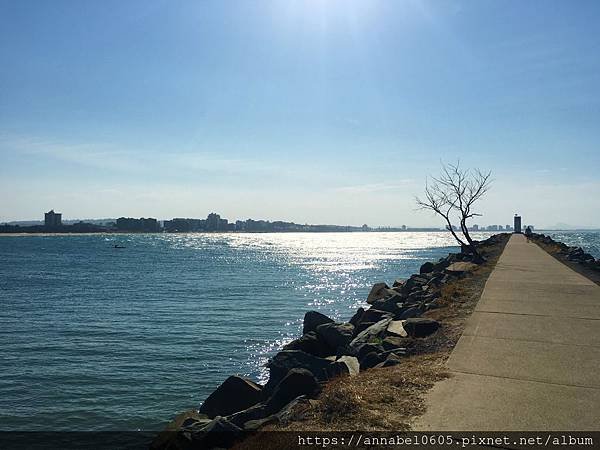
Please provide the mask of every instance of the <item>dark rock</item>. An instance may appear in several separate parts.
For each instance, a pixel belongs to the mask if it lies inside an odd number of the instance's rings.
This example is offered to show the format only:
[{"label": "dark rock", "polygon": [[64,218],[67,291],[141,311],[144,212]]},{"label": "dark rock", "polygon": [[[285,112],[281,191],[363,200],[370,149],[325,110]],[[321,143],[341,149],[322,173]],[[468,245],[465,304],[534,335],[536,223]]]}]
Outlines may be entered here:
[{"label": "dark rock", "polygon": [[425,310],[430,310],[439,308],[440,306],[438,299],[435,299],[423,305]]},{"label": "dark rock", "polygon": [[318,337],[316,332],[312,331],[307,333],[283,347],[284,350],[300,350],[309,354],[321,357],[329,356],[335,353],[333,349],[327,345],[324,344]]},{"label": "dark rock", "polygon": [[380,339],[384,336],[387,326],[392,319],[384,319],[372,325],[360,333],[351,341],[350,346],[357,348],[362,344],[371,343],[375,340]]},{"label": "dark rock", "polygon": [[424,318],[409,318],[404,322],[403,327],[407,332],[409,336],[419,338],[425,337],[430,335],[437,331],[440,327],[440,323],[432,319]]},{"label": "dark rock", "polygon": [[274,415],[280,423],[287,424],[302,416],[304,413],[309,412],[317,400],[307,398],[303,395],[298,397],[294,400],[289,403],[278,412]]},{"label": "dark rock", "polygon": [[286,350],[278,353],[267,363],[270,373],[269,381],[265,387],[266,392],[271,392],[287,374],[291,369],[298,368],[302,368],[311,372],[319,382],[328,379],[328,374],[327,370],[331,363],[328,359],[322,358],[297,350]]},{"label": "dark rock", "polygon": [[359,362],[368,354],[373,352],[378,354],[382,352],[383,350],[379,345],[373,344],[362,344],[364,345],[360,346],[356,355],[359,360]]},{"label": "dark rock", "polygon": [[197,432],[205,428],[208,424],[212,422],[213,419],[205,418],[207,419],[188,418],[181,424],[180,429],[191,432]]},{"label": "dark rock", "polygon": [[378,310],[391,313],[395,313],[398,308],[397,304],[402,302],[404,298],[403,296],[397,294],[386,299],[380,299],[373,302],[372,307]]},{"label": "dark rock", "polygon": [[388,297],[395,294],[395,291],[392,291],[386,283],[376,283],[372,288],[367,298],[367,303],[372,304],[374,301]]},{"label": "dark rock", "polygon": [[359,362],[357,358],[352,356],[340,356],[329,368],[329,374],[330,378],[337,376],[344,375],[348,375],[353,376],[358,374],[360,370],[360,366]]},{"label": "dark rock", "polygon": [[397,336],[387,336],[382,342],[383,349],[386,351],[405,350],[406,347],[410,340],[408,339]]},{"label": "dark rock", "polygon": [[362,321],[363,314],[365,313],[365,309],[361,307],[359,307],[355,314],[352,317],[348,322],[355,326]]},{"label": "dark rock", "polygon": [[402,320],[420,316],[422,314],[422,310],[420,308],[416,307],[410,307],[402,312],[398,317],[398,319]]},{"label": "dark rock", "polygon": [[269,414],[266,407],[264,403],[260,403],[247,409],[228,416],[227,417],[228,420],[235,425],[241,428],[245,427],[245,423],[252,420],[260,420],[268,416]]},{"label": "dark rock", "polygon": [[200,413],[205,414],[210,418],[227,415],[246,409],[260,402],[262,398],[262,387],[250,380],[239,376],[230,376],[205,400],[199,409]]},{"label": "dark rock", "polygon": [[348,345],[340,346],[336,349],[335,354],[336,357],[345,356],[356,356],[356,352],[357,353],[356,349],[347,344]]},{"label": "dark rock", "polygon": [[371,322],[375,323],[386,318],[389,318],[393,315],[388,311],[384,311],[376,309],[372,307],[365,311],[360,320],[359,323],[366,322]]},{"label": "dark rock", "polygon": [[433,301],[441,296],[441,292],[439,291],[427,291],[429,292],[421,297],[421,302],[429,302]]},{"label": "dark rock", "polygon": [[435,271],[437,272],[441,271],[447,267],[451,264],[451,263],[452,262],[445,258],[441,258],[435,265]]},{"label": "dark rock", "polygon": [[299,368],[295,368],[290,370],[287,374],[275,388],[266,405],[267,410],[271,413],[277,412],[293,400],[302,395],[312,395],[317,393],[320,389],[318,382],[312,373],[305,369]]},{"label": "dark rock", "polygon": [[244,431],[255,431],[264,426],[268,424],[273,423],[279,422],[279,418],[275,415],[271,415],[262,419],[250,420],[243,424]]},{"label": "dark rock", "polygon": [[434,268],[435,270],[435,266],[434,264],[430,262],[427,262],[420,266],[420,274],[423,274],[433,272]]},{"label": "dark rock", "polygon": [[315,331],[318,326],[326,323],[330,323],[334,322],[332,319],[316,311],[309,311],[304,315],[303,331],[303,335],[311,331]]},{"label": "dark rock", "polygon": [[424,274],[422,275],[413,275],[406,281],[402,287],[402,293],[405,295],[409,295],[411,291],[418,287],[425,285],[429,280]]},{"label": "dark rock", "polygon": [[330,348],[336,349],[339,347],[343,347],[349,344],[352,339],[354,332],[354,325],[347,323],[328,323],[317,326],[317,336]]},{"label": "dark rock", "polygon": [[358,336],[360,333],[376,323],[377,322],[373,322],[369,321],[370,322],[363,322],[359,323],[357,327],[355,329],[355,335],[354,337]]},{"label": "dark rock", "polygon": [[377,353],[375,352],[371,352],[366,355],[360,360],[360,370],[364,370],[375,367],[378,363],[379,364],[384,361],[384,358]]},{"label": "dark rock", "polygon": [[395,288],[402,287],[404,285],[405,281],[404,279],[396,279],[394,282],[392,287]]},{"label": "dark rock", "polygon": [[376,368],[380,368],[389,367],[397,365],[401,363],[401,358],[396,355],[392,353],[390,353],[384,361],[380,363],[375,366]]},{"label": "dark rock", "polygon": [[190,434],[193,448],[226,448],[231,447],[242,431],[241,428],[233,424],[225,418],[218,416],[214,420],[201,430],[199,432]]}]

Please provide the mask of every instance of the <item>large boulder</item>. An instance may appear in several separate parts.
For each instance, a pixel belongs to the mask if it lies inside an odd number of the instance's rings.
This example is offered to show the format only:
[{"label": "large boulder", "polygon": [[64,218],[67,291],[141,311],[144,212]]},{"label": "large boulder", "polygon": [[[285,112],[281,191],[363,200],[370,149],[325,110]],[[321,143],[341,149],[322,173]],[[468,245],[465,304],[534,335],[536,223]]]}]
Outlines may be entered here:
[{"label": "large boulder", "polygon": [[416,289],[420,289],[429,282],[430,278],[427,275],[429,274],[423,274],[419,275],[413,275],[402,285],[401,291],[403,295],[408,295]]},{"label": "large boulder", "polygon": [[454,275],[461,275],[468,272],[471,272],[477,268],[479,268],[477,264],[470,262],[455,262],[446,267],[445,272]]},{"label": "large boulder", "polygon": [[393,335],[389,335],[383,339],[382,344],[383,349],[387,352],[402,353],[406,353],[406,347],[411,345],[410,339],[404,338],[397,336]]},{"label": "large boulder", "polygon": [[398,308],[398,304],[400,304],[404,301],[405,297],[395,292],[394,295],[389,296],[389,297],[376,300],[372,303],[372,308],[382,311],[393,313],[397,312]]},{"label": "large boulder", "polygon": [[271,414],[279,411],[285,406],[293,400],[302,395],[312,395],[318,392],[320,388],[319,383],[311,372],[305,369],[299,368],[295,368],[290,370],[287,374],[275,388],[271,396],[266,404],[266,408]]},{"label": "large boulder", "polygon": [[393,353],[390,353],[384,361],[380,363],[375,366],[376,368],[380,368],[389,367],[397,365],[401,363],[401,358]]},{"label": "large boulder", "polygon": [[262,387],[248,379],[235,375],[227,378],[203,403],[199,409],[199,413],[204,414],[211,418],[228,415],[248,408],[260,402],[262,398]]},{"label": "large boulder", "polygon": [[259,420],[263,419],[269,415],[268,411],[264,403],[260,403],[247,409],[228,416],[227,417],[228,421],[237,426],[241,428],[245,428],[245,424],[249,421]]},{"label": "large boulder", "polygon": [[393,283],[393,288],[398,288],[403,286],[406,280],[402,279],[396,279]]},{"label": "large boulder", "polygon": [[192,435],[192,440],[193,448],[229,448],[239,436],[243,429],[233,424],[224,417],[217,417],[198,433]]},{"label": "large boulder", "polygon": [[376,344],[364,344],[359,347],[357,352],[356,355],[359,360],[359,362],[368,354],[373,352],[378,354],[379,353],[383,352],[383,348],[380,345]]},{"label": "large boulder", "polygon": [[360,361],[360,369],[365,370],[374,367],[385,360],[381,355],[373,351],[364,356]]},{"label": "large boulder", "polygon": [[312,331],[316,331],[317,327],[322,324],[335,322],[333,320],[325,315],[320,313],[316,311],[309,311],[305,313],[303,325],[303,334],[305,334]]},{"label": "large boulder", "polygon": [[300,350],[309,354],[321,357],[329,356],[335,353],[331,348],[318,338],[317,333],[313,331],[310,331],[299,338],[292,341],[283,347],[284,350]]},{"label": "large boulder", "polygon": [[349,323],[350,323],[356,327],[357,324],[362,321],[362,317],[365,312],[365,309],[361,307],[359,307],[356,312],[349,321]]},{"label": "large boulder", "polygon": [[352,339],[354,332],[354,325],[347,323],[325,323],[317,327],[317,336],[330,348],[335,350],[340,347],[344,347],[348,345]]},{"label": "large boulder", "polygon": [[377,300],[385,298],[394,295],[396,292],[390,289],[388,285],[382,282],[383,283],[376,283],[372,288],[368,295],[367,299],[367,303],[371,304]]},{"label": "large boulder", "polygon": [[384,336],[387,328],[387,325],[391,322],[391,318],[386,318],[368,327],[368,328],[361,332],[351,341],[350,346],[354,348],[358,348],[363,344],[372,343],[377,340],[381,340]]},{"label": "large boulder", "polygon": [[379,310],[372,307],[366,311],[365,310],[358,323],[371,322],[375,323],[392,316],[391,312],[387,311]]},{"label": "large boulder", "polygon": [[360,370],[360,366],[359,362],[357,358],[353,356],[344,355],[339,358],[331,365],[330,369],[330,376],[332,377],[342,375],[348,375],[353,376],[358,374]]},{"label": "large boulder", "polygon": [[440,328],[441,324],[435,320],[426,318],[409,318],[403,322],[403,327],[406,331],[410,337],[421,338],[426,337],[436,332]]},{"label": "large boulder", "polygon": [[402,337],[406,337],[409,335],[408,334],[404,328],[404,321],[402,320],[397,320],[395,321],[391,321],[388,326],[387,329],[387,333],[390,334]]},{"label": "large boulder", "polygon": [[279,422],[279,418],[275,415],[271,415],[264,418],[253,420],[248,421],[243,424],[243,428],[245,432],[255,431],[266,425],[271,423],[275,423]]},{"label": "large boulder", "polygon": [[423,311],[418,307],[409,307],[400,313],[397,318],[401,320],[406,319],[417,317],[421,315]]},{"label": "large boulder", "polygon": [[427,262],[423,264],[422,264],[420,268],[420,274],[423,274],[433,272],[435,268],[435,265],[431,262]]},{"label": "large boulder", "polygon": [[265,387],[266,391],[271,392],[287,374],[291,369],[298,368],[302,368],[311,372],[318,381],[326,381],[329,377],[328,370],[331,363],[329,359],[322,358],[297,350],[285,350],[276,354],[267,364],[270,374],[269,380]]},{"label": "large boulder", "polygon": [[370,322],[361,322],[356,326],[355,331],[355,337],[359,335],[360,333],[376,323],[377,322],[372,322],[368,321]]}]

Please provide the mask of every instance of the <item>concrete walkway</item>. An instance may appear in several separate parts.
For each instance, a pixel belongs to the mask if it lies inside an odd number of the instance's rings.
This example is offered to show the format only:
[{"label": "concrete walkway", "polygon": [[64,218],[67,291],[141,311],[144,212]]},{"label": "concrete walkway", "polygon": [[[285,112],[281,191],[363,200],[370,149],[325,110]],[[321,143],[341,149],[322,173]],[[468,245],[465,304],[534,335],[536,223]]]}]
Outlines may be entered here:
[{"label": "concrete walkway", "polygon": [[533,243],[527,243],[523,235],[513,235],[488,280],[481,298],[447,364],[453,374],[450,378],[436,384],[427,396],[428,410],[414,425],[414,430],[497,431],[551,430],[582,431],[600,430],[600,287],[555,259]]}]

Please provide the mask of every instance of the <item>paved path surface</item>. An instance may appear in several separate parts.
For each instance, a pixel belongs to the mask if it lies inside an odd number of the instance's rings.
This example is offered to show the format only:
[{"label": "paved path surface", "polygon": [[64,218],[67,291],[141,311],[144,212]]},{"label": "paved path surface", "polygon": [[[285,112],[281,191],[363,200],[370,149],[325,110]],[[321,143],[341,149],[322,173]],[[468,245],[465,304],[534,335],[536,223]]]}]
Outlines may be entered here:
[{"label": "paved path surface", "polygon": [[497,431],[548,430],[600,430],[600,287],[555,259],[533,243],[527,243],[523,235],[513,235],[488,280],[481,298],[448,362],[452,377],[436,384],[427,396],[428,410],[414,425],[415,430]]}]

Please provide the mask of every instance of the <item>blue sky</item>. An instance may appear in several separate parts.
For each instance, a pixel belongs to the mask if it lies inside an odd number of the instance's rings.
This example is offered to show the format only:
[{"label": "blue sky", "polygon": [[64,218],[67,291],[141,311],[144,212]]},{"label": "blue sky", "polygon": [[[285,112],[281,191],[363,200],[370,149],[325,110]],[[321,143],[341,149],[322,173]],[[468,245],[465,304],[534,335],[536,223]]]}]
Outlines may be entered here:
[{"label": "blue sky", "polygon": [[51,207],[71,218],[134,216],[173,217],[202,217],[214,210],[231,219],[251,217],[317,223],[388,225],[435,225],[442,223],[429,214],[415,210],[414,195],[422,192],[426,175],[438,173],[441,159],[494,171],[494,187],[481,205],[481,223],[509,223],[514,212],[522,213],[525,222],[549,227],[561,222],[581,226],[600,226],[600,3],[592,1],[359,1],[355,0],[253,1],[45,1],[0,1],[0,191],[0,221],[39,218]]}]

